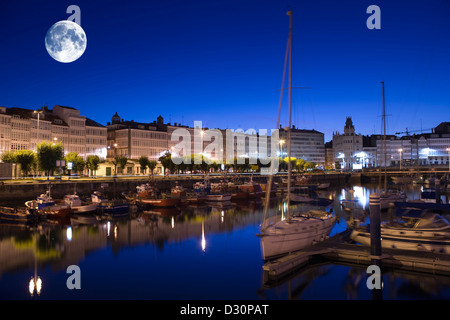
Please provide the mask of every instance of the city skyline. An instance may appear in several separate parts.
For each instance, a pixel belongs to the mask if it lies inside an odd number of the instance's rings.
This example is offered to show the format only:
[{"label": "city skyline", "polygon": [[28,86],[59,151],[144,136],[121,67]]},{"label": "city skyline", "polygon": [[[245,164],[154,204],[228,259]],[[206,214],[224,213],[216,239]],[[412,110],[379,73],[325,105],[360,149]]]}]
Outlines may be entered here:
[{"label": "city skyline", "polygon": [[[105,126],[116,111],[124,119],[151,123],[161,114],[167,123],[180,123],[192,127],[195,121],[202,121],[205,128],[275,129],[288,28],[287,10],[294,10],[294,37],[293,86],[308,86],[311,90],[293,90],[293,125],[302,129],[314,129],[325,134],[325,141],[330,141],[334,131],[342,132],[346,117],[352,117],[356,131],[365,135],[381,133],[381,80],[386,83],[387,133],[422,130],[427,132],[448,118],[450,63],[448,59],[450,29],[444,13],[450,9],[445,1],[430,1],[425,7],[421,1],[376,2],[352,1],[337,3],[318,1],[313,4],[296,1],[200,1],[134,2],[123,4],[118,1],[93,3],[78,1],[81,12],[81,24],[89,40],[86,51],[78,61],[66,64],[55,61],[47,53],[44,44],[45,34],[54,23],[69,17],[65,10],[73,3],[8,3],[0,7],[0,40],[4,48],[0,53],[3,76],[0,81],[2,106],[38,109],[42,106],[64,105],[75,108]],[[377,4],[381,10],[381,30],[369,30],[366,26],[367,6]],[[287,126],[287,108],[284,103],[280,124]]]}]

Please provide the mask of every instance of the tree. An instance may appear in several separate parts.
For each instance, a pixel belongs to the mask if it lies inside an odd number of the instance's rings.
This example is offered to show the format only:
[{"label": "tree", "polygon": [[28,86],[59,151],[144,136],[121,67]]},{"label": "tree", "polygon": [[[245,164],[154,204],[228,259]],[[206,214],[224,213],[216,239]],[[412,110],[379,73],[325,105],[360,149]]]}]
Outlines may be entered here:
[{"label": "tree", "polygon": [[98,155],[90,155],[87,157],[86,164],[92,175],[93,175],[95,171],[97,171],[99,167],[100,159]]},{"label": "tree", "polygon": [[36,160],[36,155],[33,151],[29,150],[19,150],[14,153],[15,161],[17,163],[21,165],[21,169],[24,177],[28,176],[29,171],[31,171],[33,164]]},{"label": "tree", "polygon": [[16,151],[6,151],[2,153],[0,158],[1,158],[2,161],[6,163],[16,163],[15,152]]},{"label": "tree", "polygon": [[138,160],[138,161],[140,165],[141,174],[142,172],[143,174],[149,164],[149,160],[148,157],[145,156],[141,156]]},{"label": "tree", "polygon": [[38,165],[39,169],[45,171],[48,177],[57,167],[55,162],[58,160],[64,160],[64,151],[62,143],[53,143],[45,141],[38,144],[36,154],[37,152],[37,157]]},{"label": "tree", "polygon": [[66,166],[68,162],[72,162],[72,167],[74,172],[78,172],[83,171],[86,165],[86,163],[84,160],[81,156],[79,156],[77,152],[69,152],[65,157],[66,162]]},{"label": "tree", "polygon": [[153,175],[153,172],[157,165],[157,162],[154,160],[149,160],[148,164],[149,170],[151,175]]},{"label": "tree", "polygon": [[123,175],[123,170],[124,170],[128,161],[128,158],[125,156],[117,156],[116,155],[115,160],[117,164],[121,169]]},{"label": "tree", "polygon": [[163,166],[165,170],[167,169],[171,172],[173,172],[175,168],[175,165],[173,161],[172,162],[171,154],[170,152],[166,152],[164,155],[159,158],[159,160]]}]

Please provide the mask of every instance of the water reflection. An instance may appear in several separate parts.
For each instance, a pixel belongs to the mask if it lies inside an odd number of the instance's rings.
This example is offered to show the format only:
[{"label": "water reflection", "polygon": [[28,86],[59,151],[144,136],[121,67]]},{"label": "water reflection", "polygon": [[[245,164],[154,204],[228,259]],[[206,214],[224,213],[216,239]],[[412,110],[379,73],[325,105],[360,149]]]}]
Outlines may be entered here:
[{"label": "water reflection", "polygon": [[[85,288],[93,285],[103,277],[118,277],[116,281],[122,284],[119,291],[104,287],[95,297],[131,298],[121,296],[121,292],[128,294],[135,289],[137,298],[171,299],[177,291],[194,287],[190,292],[176,298],[190,298],[194,296],[201,299],[222,298],[237,299],[371,299],[370,292],[365,288],[366,270],[347,266],[325,264],[311,267],[296,274],[286,281],[269,287],[262,286],[261,282],[263,261],[261,257],[259,238],[255,237],[263,218],[263,201],[253,201],[191,206],[178,209],[154,209],[147,211],[130,213],[130,217],[101,219],[84,217],[76,217],[61,225],[42,223],[35,227],[0,225],[0,298],[53,298],[71,298],[63,280],[58,282],[54,278],[66,278],[65,269],[72,264],[89,266],[82,274],[95,273],[83,280]],[[424,277],[415,278],[408,274],[387,273],[384,277],[386,291],[383,296],[388,299],[411,298],[404,292],[414,292],[415,297],[449,297],[450,283],[430,277],[426,283]],[[319,192],[321,197],[335,200],[333,206],[339,221],[330,235],[345,230],[349,221],[367,209],[370,193],[377,191],[376,187],[354,186]],[[288,206],[284,201],[273,200],[271,204],[270,214],[284,215]],[[163,279],[174,267],[180,275],[170,283],[171,290],[165,289],[168,285]],[[352,200],[358,208],[349,212],[341,207],[341,200]],[[141,292],[136,288],[140,286],[140,281],[155,289],[151,292]],[[293,210],[309,210],[312,206],[300,204],[291,206]],[[417,198],[418,189],[409,191]],[[23,284],[20,289],[15,283],[19,279]],[[204,289],[210,285],[214,285],[214,290]],[[147,274],[155,274],[160,280]],[[89,291],[81,291],[89,297]],[[58,288],[54,283],[63,283]],[[153,254],[147,253],[150,247]],[[110,251],[114,258],[109,258]],[[146,276],[138,276],[139,272]]]}]

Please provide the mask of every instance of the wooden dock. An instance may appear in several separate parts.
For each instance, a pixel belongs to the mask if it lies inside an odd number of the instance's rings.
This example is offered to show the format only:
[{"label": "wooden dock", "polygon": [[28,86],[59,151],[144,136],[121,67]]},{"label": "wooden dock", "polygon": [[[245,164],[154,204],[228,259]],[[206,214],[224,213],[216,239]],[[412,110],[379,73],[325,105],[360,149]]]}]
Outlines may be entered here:
[{"label": "wooden dock", "polygon": [[414,272],[429,273],[437,275],[450,276],[450,255],[430,252],[417,251],[383,248],[381,257],[370,255],[370,247],[346,242],[349,233],[347,230],[324,241],[302,250],[265,263],[263,266],[263,283],[277,281],[288,275],[298,271],[302,268],[320,261],[321,262],[327,261],[331,263],[346,263],[367,266],[374,264],[374,260],[378,260],[380,267]]}]

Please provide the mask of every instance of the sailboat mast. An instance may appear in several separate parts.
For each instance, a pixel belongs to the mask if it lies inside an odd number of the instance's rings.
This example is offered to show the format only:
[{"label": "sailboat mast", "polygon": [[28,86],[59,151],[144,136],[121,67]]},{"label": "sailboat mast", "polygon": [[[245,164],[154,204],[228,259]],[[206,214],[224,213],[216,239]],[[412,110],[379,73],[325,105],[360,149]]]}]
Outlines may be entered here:
[{"label": "sailboat mast", "polygon": [[288,90],[288,104],[289,112],[288,135],[288,144],[287,142],[288,150],[288,190],[287,211],[287,215],[290,219],[290,204],[291,182],[291,125],[291,112],[292,78],[292,45],[293,47],[292,38],[292,32],[293,18],[292,11],[288,11],[287,14],[290,18],[289,29],[289,70],[288,75],[289,79]]},{"label": "sailboat mast", "polygon": [[385,96],[384,85],[384,81],[381,82],[382,86],[382,110],[383,130],[383,141],[384,161],[384,191],[387,192],[387,179],[386,164],[387,160],[386,143],[386,129],[385,110]]}]

